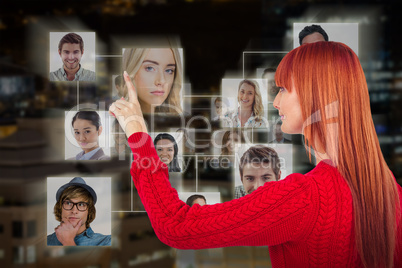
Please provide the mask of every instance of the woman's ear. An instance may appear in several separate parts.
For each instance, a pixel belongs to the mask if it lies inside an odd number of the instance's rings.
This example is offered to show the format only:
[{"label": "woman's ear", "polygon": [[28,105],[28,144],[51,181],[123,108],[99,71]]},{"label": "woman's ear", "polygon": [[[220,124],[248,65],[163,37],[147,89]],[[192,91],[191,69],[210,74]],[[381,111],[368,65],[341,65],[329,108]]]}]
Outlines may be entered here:
[{"label": "woman's ear", "polygon": [[100,136],[102,132],[103,129],[102,126],[99,126],[98,132],[98,136]]}]

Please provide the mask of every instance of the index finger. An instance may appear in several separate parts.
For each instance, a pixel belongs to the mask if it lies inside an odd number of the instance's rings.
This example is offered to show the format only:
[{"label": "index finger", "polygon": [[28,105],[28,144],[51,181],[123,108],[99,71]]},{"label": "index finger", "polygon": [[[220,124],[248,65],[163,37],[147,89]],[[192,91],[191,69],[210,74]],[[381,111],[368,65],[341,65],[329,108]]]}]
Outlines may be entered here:
[{"label": "index finger", "polygon": [[137,92],[131,80],[131,79],[126,71],[124,71],[124,78],[126,85],[128,89],[128,101],[132,103],[137,102],[138,100]]}]

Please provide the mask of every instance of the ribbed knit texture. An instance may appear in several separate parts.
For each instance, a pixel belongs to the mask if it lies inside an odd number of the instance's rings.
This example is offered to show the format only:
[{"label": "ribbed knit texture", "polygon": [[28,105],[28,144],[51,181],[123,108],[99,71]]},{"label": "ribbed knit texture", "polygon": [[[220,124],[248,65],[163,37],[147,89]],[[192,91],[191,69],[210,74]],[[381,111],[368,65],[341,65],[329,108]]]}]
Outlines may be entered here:
[{"label": "ribbed knit texture", "polygon": [[[322,161],[308,174],[292,174],[279,182],[269,182],[245,197],[220,204],[190,207],[179,199],[176,191],[169,183],[167,166],[158,159],[151,137],[144,133],[135,133],[128,140],[134,155],[131,172],[135,184],[155,232],[160,240],[169,246],[181,249],[197,249],[234,246],[269,246],[272,267],[362,267],[354,245],[352,198],[350,190],[337,169]],[[402,267],[401,255],[402,249],[395,256],[395,268]],[[401,224],[399,226],[399,240],[402,241]],[[402,190],[399,185],[399,195],[402,196]]]}]

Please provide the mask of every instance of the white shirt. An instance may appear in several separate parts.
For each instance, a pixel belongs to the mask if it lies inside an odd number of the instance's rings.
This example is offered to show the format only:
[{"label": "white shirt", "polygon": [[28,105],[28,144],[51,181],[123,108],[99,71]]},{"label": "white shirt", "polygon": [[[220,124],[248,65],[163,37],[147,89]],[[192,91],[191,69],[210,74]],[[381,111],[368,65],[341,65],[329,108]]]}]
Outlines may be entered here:
[{"label": "white shirt", "polygon": [[225,127],[235,127],[256,128],[263,128],[267,127],[264,121],[265,120],[256,121],[257,118],[255,117],[253,112],[251,115],[243,126],[241,126],[241,121],[239,117],[239,110],[234,110],[236,111],[231,111],[227,112],[222,120],[222,126]]}]

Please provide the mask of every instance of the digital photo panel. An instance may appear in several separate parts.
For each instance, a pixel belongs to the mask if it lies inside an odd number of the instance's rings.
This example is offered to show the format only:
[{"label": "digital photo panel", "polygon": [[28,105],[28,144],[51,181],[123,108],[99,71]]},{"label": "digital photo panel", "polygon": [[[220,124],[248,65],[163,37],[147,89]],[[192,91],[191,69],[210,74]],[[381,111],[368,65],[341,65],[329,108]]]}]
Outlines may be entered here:
[{"label": "digital photo panel", "polygon": [[221,121],[221,127],[233,127],[237,128],[241,127],[248,128],[267,128],[267,117],[268,119],[267,106],[268,102],[267,93],[265,90],[261,90],[263,87],[261,79],[222,79],[222,97],[227,99],[229,106]]},{"label": "digital photo panel", "polygon": [[47,246],[111,246],[111,177],[49,177],[47,180]]},{"label": "digital photo panel", "polygon": [[96,81],[95,48],[95,32],[50,32],[49,41],[49,81]]},{"label": "digital photo panel", "polygon": [[65,160],[110,160],[110,148],[109,144],[110,122],[108,112],[104,111],[84,110],[79,111],[65,111]]},{"label": "digital photo panel", "polygon": [[309,43],[321,41],[333,41],[343,43],[350,47],[358,56],[358,39],[359,35],[358,28],[359,23],[321,23],[316,22],[312,23],[293,23],[293,49],[305,43]]},{"label": "digital photo panel", "polygon": [[273,108],[272,104],[279,90],[275,82],[275,75],[277,67],[283,58],[288,52],[281,52],[283,53],[266,51],[258,54],[257,55],[253,54],[247,55],[247,61],[252,62],[257,61],[256,56],[264,63],[258,65],[260,66],[256,68],[256,77],[262,79],[262,90],[266,92],[268,99],[268,114],[270,114],[270,110]]},{"label": "digital photo panel", "polygon": [[274,182],[283,179],[287,176],[292,173],[293,167],[293,153],[291,144],[247,144],[240,148],[236,156],[236,162],[234,176],[234,183],[235,187],[234,192],[234,198],[236,199],[251,193],[256,190],[267,182]]},{"label": "digital photo panel", "polygon": [[182,172],[185,165],[183,154],[183,143],[176,140],[181,136],[176,132],[151,132],[150,136],[154,142],[155,148],[160,160],[168,166],[169,172]]},{"label": "digital photo panel", "polygon": [[235,129],[231,130],[225,129],[215,131],[214,132],[211,138],[212,150],[213,155],[234,155],[240,149],[243,144],[248,144],[252,143],[253,139],[253,135],[251,130],[241,129]]},{"label": "digital photo panel", "polygon": [[211,113],[210,117],[212,122],[219,122],[220,120],[224,120],[225,115],[228,111],[229,113],[230,104],[228,98],[224,97],[215,97],[211,99],[211,106],[210,111],[211,109]]},{"label": "digital photo panel", "polygon": [[291,144],[292,140],[292,135],[288,134],[283,132],[281,128],[282,126],[282,121],[278,120],[277,120],[273,122],[271,120],[270,125],[270,130],[268,133],[268,140],[269,144]]},{"label": "digital photo panel", "polygon": [[184,202],[190,206],[192,206],[195,204],[199,204],[200,206],[205,205],[212,205],[217,203],[221,203],[221,201],[220,192],[179,192],[178,194],[180,199]]},{"label": "digital photo panel", "polygon": [[[183,71],[183,49],[172,47],[132,47],[123,48],[122,61],[122,71],[126,71],[132,80],[137,92],[143,114],[160,113],[178,115],[183,113],[184,104],[183,99],[184,76]],[[119,94],[127,99],[128,96],[127,87],[123,85]]]}]

